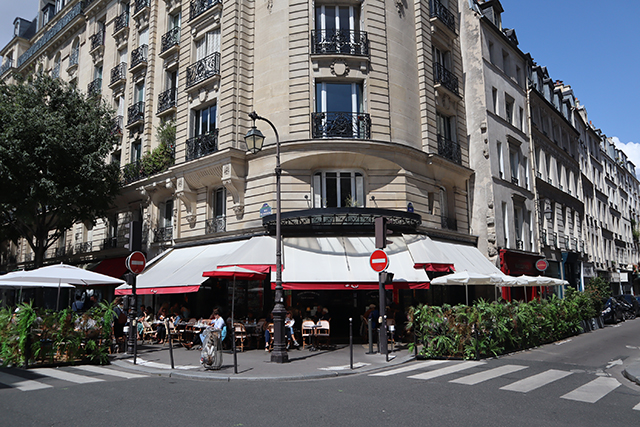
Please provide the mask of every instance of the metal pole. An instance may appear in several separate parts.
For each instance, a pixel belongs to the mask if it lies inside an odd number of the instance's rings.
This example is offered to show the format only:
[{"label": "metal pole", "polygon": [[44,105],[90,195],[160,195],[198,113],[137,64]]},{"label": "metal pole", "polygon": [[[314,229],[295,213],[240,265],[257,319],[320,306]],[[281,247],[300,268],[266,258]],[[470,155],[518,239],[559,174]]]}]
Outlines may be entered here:
[{"label": "metal pole", "polygon": [[373,347],[373,334],[372,323],[373,323],[371,318],[369,318],[368,320],[367,318],[368,326],[368,336],[369,346],[369,350],[367,354],[374,354]]},{"label": "metal pole", "polygon": [[350,316],[349,321],[349,329],[350,335],[349,335],[350,355],[350,369],[353,370],[353,329],[352,331],[353,324],[353,320]]},{"label": "metal pole", "polygon": [[170,362],[171,360],[171,369],[175,369],[174,362],[173,351],[172,342],[171,331],[169,327],[168,322],[171,320],[165,319],[165,323],[164,321],[167,336],[169,340]]},{"label": "metal pole", "polygon": [[233,353],[234,363],[234,374],[238,374],[237,365],[237,354],[236,350],[235,327],[234,323],[235,321],[235,299],[236,277],[234,273],[233,279],[232,300],[231,322],[232,330]]},{"label": "metal pole", "polygon": [[379,331],[379,340],[378,347],[380,353],[388,354],[388,350],[386,344],[387,340],[386,331],[386,313],[385,315],[386,302],[384,285],[382,275],[382,273],[379,273],[379,318],[378,320],[380,324]]},{"label": "metal pole", "polygon": [[[385,357],[387,363],[389,360],[388,338],[385,331],[384,350]],[[387,318],[386,313],[383,318],[383,320],[385,327],[386,327],[387,322]],[[386,332],[386,328],[385,329]]]},{"label": "metal pole", "polygon": [[262,120],[267,122],[274,131],[276,139],[276,166],[275,170],[276,178],[276,276],[275,299],[275,305],[273,310],[274,326],[274,346],[271,355],[271,362],[280,363],[286,363],[289,361],[286,349],[286,344],[284,330],[284,321],[286,310],[284,306],[284,302],[282,282],[282,252],[281,219],[281,175],[280,152],[280,144],[278,132],[272,122],[265,118],[260,116],[254,111],[248,115],[253,120]]}]

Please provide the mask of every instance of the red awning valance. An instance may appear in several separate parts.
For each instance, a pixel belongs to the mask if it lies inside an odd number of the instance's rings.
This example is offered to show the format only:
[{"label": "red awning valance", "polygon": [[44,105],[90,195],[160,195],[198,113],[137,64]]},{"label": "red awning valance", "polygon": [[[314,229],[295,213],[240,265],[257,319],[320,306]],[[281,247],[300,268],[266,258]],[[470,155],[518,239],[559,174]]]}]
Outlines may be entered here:
[{"label": "red awning valance", "polygon": [[[313,290],[379,290],[379,284],[370,282],[360,283],[346,283],[332,282],[326,283],[301,282],[299,283],[283,283],[283,290],[290,290],[306,291]],[[429,289],[430,283],[412,283],[394,282],[393,284],[384,286],[388,290],[399,289]],[[275,282],[271,282],[271,288],[275,290]]]}]

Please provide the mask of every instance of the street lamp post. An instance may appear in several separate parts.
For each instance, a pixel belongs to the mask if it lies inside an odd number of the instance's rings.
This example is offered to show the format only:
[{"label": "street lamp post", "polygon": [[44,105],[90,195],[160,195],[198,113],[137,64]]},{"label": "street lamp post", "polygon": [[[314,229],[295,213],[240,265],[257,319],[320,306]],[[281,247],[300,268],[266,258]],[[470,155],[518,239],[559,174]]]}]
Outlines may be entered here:
[{"label": "street lamp post", "polygon": [[282,247],[281,238],[281,185],[280,144],[278,132],[272,122],[265,118],[260,116],[255,111],[249,114],[253,122],[253,126],[246,134],[245,139],[249,151],[255,153],[261,150],[264,140],[264,135],[255,127],[255,120],[262,120],[268,123],[274,131],[276,139],[276,166],[275,170],[276,178],[276,276],[275,299],[275,305],[272,312],[274,320],[274,343],[273,350],[271,354],[271,361],[277,363],[287,363],[289,360],[286,345],[284,330],[284,322],[286,311],[284,304],[282,281],[282,256],[281,251]]}]

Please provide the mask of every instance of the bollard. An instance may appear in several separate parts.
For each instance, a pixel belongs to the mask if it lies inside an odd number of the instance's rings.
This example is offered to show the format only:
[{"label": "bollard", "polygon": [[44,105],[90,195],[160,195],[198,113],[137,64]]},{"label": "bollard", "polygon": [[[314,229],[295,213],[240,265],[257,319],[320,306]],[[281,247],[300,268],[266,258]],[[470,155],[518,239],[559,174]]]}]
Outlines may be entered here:
[{"label": "bollard", "polygon": [[[388,343],[389,339],[388,336],[388,332],[386,328],[385,327],[384,334],[385,335],[384,340],[385,354],[386,362],[390,361],[389,360],[389,354]],[[387,323],[387,318],[386,313],[383,318],[384,325],[388,324]]]},{"label": "bollard", "polygon": [[169,321],[165,320],[165,325],[167,336],[169,340],[170,362],[171,360],[171,369],[175,369],[174,362],[173,352],[172,343],[171,331],[169,327],[168,322]]},{"label": "bollard", "polygon": [[369,346],[369,350],[367,354],[374,354],[373,347],[373,336],[372,323],[372,319],[370,318],[367,320],[368,324],[368,336]]},{"label": "bollard", "polygon": [[477,329],[474,329],[475,342],[475,346],[476,360],[480,360],[479,354],[479,350],[478,345],[479,344],[478,337],[478,333]]},{"label": "bollard", "polygon": [[413,325],[414,344],[414,357],[418,358],[417,357],[418,353],[418,343],[416,329],[415,325]]},{"label": "bollard", "polygon": [[350,369],[353,370],[353,329],[352,331],[353,324],[353,320],[350,316],[349,321],[349,330],[350,334],[349,335],[350,355]]}]

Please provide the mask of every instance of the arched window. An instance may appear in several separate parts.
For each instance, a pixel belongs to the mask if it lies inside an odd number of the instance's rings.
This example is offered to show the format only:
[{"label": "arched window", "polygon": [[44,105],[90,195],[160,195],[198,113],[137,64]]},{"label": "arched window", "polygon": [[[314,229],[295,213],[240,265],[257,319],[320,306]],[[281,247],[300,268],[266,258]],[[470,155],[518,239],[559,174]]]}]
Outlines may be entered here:
[{"label": "arched window", "polygon": [[77,38],[73,41],[69,59],[69,67],[73,66],[78,65],[79,57],[79,39]]},{"label": "arched window", "polygon": [[60,73],[61,57],[60,53],[57,53],[54,60],[54,64],[51,73],[52,77],[56,78],[60,78]]}]

